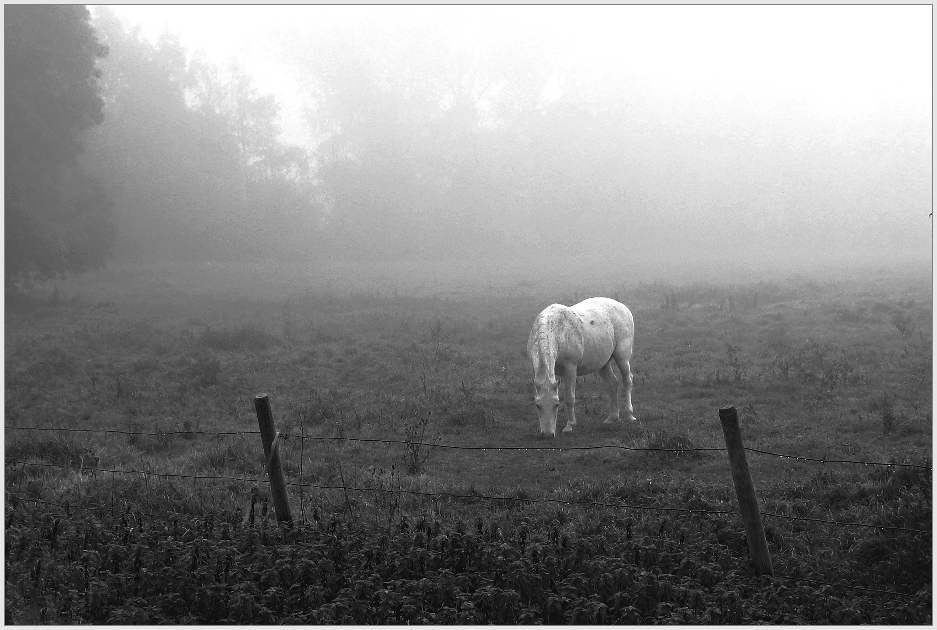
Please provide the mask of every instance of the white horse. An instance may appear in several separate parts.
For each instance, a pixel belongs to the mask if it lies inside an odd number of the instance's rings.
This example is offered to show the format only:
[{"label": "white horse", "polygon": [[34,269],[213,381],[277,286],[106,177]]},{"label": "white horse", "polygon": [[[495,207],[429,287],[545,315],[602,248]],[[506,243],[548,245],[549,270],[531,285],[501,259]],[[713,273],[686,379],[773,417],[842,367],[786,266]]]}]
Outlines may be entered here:
[{"label": "white horse", "polygon": [[575,411],[575,389],[577,376],[598,372],[608,387],[610,398],[610,411],[605,423],[620,422],[619,382],[613,371],[612,362],[616,363],[624,381],[625,407],[629,421],[635,422],[631,398],[633,380],[630,368],[634,336],[634,323],[632,314],[626,306],[610,298],[596,297],[587,299],[571,307],[560,304],[553,304],[544,309],[535,320],[528,339],[527,350],[534,369],[534,399],[539,419],[541,437],[548,435],[555,437],[559,400],[557,375],[563,376],[565,381],[567,423],[562,432],[570,432],[576,424]]}]

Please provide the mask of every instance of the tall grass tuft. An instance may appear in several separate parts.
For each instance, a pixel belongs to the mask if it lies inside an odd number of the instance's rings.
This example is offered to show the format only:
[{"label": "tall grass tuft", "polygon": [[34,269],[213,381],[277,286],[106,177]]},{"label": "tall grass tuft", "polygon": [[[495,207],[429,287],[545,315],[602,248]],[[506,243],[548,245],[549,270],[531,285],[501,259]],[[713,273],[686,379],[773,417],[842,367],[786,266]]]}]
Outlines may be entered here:
[{"label": "tall grass tuft", "polygon": [[436,441],[436,437],[430,437],[430,442],[426,443],[427,434],[432,422],[432,413],[429,409],[405,421],[404,428],[406,447],[404,457],[404,464],[408,473],[412,475],[420,474],[433,448],[432,444]]},{"label": "tall grass tuft", "polygon": [[189,381],[194,383],[201,388],[205,388],[210,387],[218,383],[219,376],[221,372],[221,361],[217,356],[205,351],[201,351],[193,358],[185,371],[185,374]]},{"label": "tall grass tuft", "polygon": [[893,393],[883,392],[880,396],[874,397],[870,402],[869,406],[871,411],[881,417],[883,435],[889,435],[895,432],[897,426],[896,395]]}]

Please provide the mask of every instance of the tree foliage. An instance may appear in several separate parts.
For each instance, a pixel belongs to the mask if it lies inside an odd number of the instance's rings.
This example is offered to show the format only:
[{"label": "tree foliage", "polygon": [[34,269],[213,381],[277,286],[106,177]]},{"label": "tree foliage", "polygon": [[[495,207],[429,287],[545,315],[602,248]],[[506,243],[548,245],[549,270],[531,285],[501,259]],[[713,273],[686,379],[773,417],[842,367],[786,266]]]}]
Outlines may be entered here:
[{"label": "tree foliage", "polygon": [[95,22],[111,52],[103,68],[103,88],[107,119],[91,136],[87,163],[113,193],[118,207],[119,258],[166,257],[202,260],[278,254],[307,247],[314,236],[316,216],[310,193],[308,157],[301,148],[282,145],[279,139],[278,106],[272,96],[260,95],[252,85],[250,75],[235,63],[224,69],[210,64],[202,54],[188,55],[176,36],[165,31],[153,45],[136,30],[129,32],[107,8],[97,9]]},{"label": "tree foliage", "polygon": [[100,266],[109,254],[115,238],[110,199],[98,181],[90,177],[79,165],[86,131],[103,121],[103,110],[96,61],[106,55],[107,49],[96,39],[87,9],[77,5],[8,5],[4,7],[5,99],[5,257],[7,281],[20,281],[84,271]]}]

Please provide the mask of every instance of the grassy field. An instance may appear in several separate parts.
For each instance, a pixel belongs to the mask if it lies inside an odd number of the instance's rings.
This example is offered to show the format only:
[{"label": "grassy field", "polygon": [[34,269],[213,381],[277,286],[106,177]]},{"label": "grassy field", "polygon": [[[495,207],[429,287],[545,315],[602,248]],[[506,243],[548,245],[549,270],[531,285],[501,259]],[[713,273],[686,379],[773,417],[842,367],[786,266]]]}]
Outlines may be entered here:
[{"label": "grassy field", "polygon": [[[724,452],[667,453],[630,450],[507,451],[428,448],[412,441],[463,446],[722,447],[718,407],[737,406],[746,446],[807,457],[930,464],[932,452],[932,293],[928,275],[878,269],[847,273],[665,281],[590,280],[460,269],[430,274],[392,267],[354,270],[207,266],[120,269],[58,284],[54,293],[6,296],[5,427],[8,619],[34,621],[268,621],[603,622],[627,621],[930,622],[931,536],[767,518],[770,543],[778,575],[911,593],[915,598],[895,607],[892,596],[827,587],[829,603],[814,610],[799,585],[748,577],[747,553],[737,517],[601,508],[593,502],[733,511],[734,497]],[[132,555],[127,515],[142,513],[180,551],[165,567],[197,566],[197,549],[164,532],[171,527],[193,532],[209,547],[255,531],[248,495],[264,464],[258,435],[216,436],[213,431],[257,431],[252,399],[259,391],[269,393],[278,429],[284,434],[284,469],[290,483],[382,489],[381,493],[290,487],[294,516],[310,528],[302,541],[272,530],[262,545],[308,549],[342,540],[384,541],[383,554],[406,554],[419,530],[423,543],[475,530],[482,547],[511,544],[518,561],[530,562],[533,542],[552,548],[560,560],[590,551],[592,561],[626,554],[631,577],[614,587],[581,587],[583,603],[558,587],[529,592],[476,566],[477,582],[460,586],[433,610],[378,609],[355,613],[337,607],[341,585],[320,596],[317,617],[291,617],[290,606],[270,604],[263,590],[249,596],[260,616],[244,613],[228,588],[209,613],[184,602],[157,609],[130,603],[141,584],[95,601],[88,566],[102,585],[131,569],[110,566],[106,550],[119,542]],[[598,376],[579,379],[576,430],[549,442],[539,440],[525,343],[534,315],[551,302],[573,303],[594,294],[615,298],[632,308],[636,324],[633,401],[638,425],[603,426],[607,401]],[[931,471],[807,462],[749,453],[749,464],[765,512],[931,530]],[[656,587],[650,600],[611,599],[650,576],[669,576],[692,597]],[[55,585],[49,567],[82,564],[85,572],[68,588]],[[501,603],[520,597],[528,617],[510,617],[519,607],[479,601],[479,590],[497,586]],[[91,468],[224,477],[219,480],[95,473]],[[137,575],[161,545],[137,540]],[[231,551],[246,583],[254,579],[247,551]],[[400,440],[410,445],[299,438],[325,436]],[[115,429],[111,434],[27,430],[23,427]],[[458,499],[445,494],[522,498],[537,503]],[[440,550],[438,571],[454,571]],[[301,594],[295,609],[311,607]]]}]

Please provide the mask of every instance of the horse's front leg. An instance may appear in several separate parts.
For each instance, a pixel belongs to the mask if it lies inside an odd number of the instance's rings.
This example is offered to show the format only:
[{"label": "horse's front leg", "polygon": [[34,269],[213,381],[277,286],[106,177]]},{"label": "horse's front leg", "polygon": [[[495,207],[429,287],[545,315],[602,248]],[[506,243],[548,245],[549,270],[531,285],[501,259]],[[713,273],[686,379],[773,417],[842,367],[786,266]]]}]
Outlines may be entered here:
[{"label": "horse's front leg", "polygon": [[622,377],[624,392],[624,402],[626,414],[629,421],[636,422],[633,410],[632,400],[633,376],[630,367],[630,361],[626,359],[619,360],[616,356],[616,362]]},{"label": "horse's front leg", "polygon": [[577,365],[566,365],[563,370],[564,374],[565,387],[566,391],[566,400],[567,423],[562,432],[570,432],[576,424],[575,411],[575,393],[577,373]]}]

